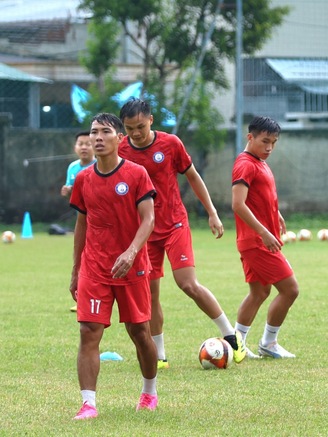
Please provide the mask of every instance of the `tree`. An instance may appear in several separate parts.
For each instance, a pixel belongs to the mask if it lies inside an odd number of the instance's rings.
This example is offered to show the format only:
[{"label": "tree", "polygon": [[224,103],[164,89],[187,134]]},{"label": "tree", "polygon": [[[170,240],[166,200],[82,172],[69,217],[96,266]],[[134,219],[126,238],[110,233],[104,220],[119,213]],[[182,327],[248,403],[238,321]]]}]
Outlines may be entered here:
[{"label": "tree", "polygon": [[[160,126],[162,115],[158,109],[165,107],[176,113],[179,109],[189,80],[205,42],[206,50],[188,106],[178,133],[183,140],[194,140],[193,145],[201,151],[205,162],[209,149],[222,146],[222,130],[219,125],[222,119],[218,110],[211,105],[213,94],[220,89],[229,87],[229,81],[225,74],[224,67],[226,60],[234,60],[236,47],[235,35],[236,23],[236,0],[220,0],[220,16],[215,16],[218,4],[218,0],[83,0],[79,3],[81,9],[91,12],[95,26],[102,26],[100,31],[94,34],[94,54],[100,65],[107,66],[101,51],[106,51],[106,41],[102,36],[102,32],[108,32],[114,22],[120,25],[122,33],[131,40],[142,55],[143,72],[140,78],[147,92],[155,95],[157,103],[155,110],[155,128]],[[290,11],[288,7],[270,7],[270,0],[248,0],[243,2],[243,50],[245,54],[252,54],[261,48],[271,35],[273,29],[281,24],[285,15]],[[215,25],[209,41],[205,41],[207,31],[214,19]]]},{"label": "tree", "polygon": [[[110,0],[81,0],[80,8],[90,11],[97,23],[107,23],[111,27],[112,21],[108,23],[109,17],[120,23],[126,36],[130,38],[143,54],[144,71],[142,80],[148,85],[149,75],[155,71],[158,79],[163,82],[172,72],[180,70],[198,57],[204,36],[213,17],[218,1],[216,0],[142,0]],[[213,82],[217,85],[227,87],[227,82],[223,75],[223,58],[233,59],[235,52],[236,7],[233,0],[222,1],[221,16],[217,21],[202,67],[202,73],[206,81]],[[246,0],[243,5],[243,13],[244,17],[243,30],[244,54],[251,54],[260,49],[271,35],[273,28],[281,24],[284,16],[289,12],[288,6],[270,8],[270,0]]]},{"label": "tree", "polygon": [[90,22],[88,28],[89,38],[87,42],[87,50],[80,55],[80,61],[87,69],[91,73],[96,77],[97,82],[89,86],[90,99],[82,105],[85,110],[90,116],[86,116],[83,123],[86,127],[90,125],[90,121],[91,115],[102,111],[105,107],[107,112],[117,112],[119,109],[118,104],[114,101],[107,98],[112,95],[121,90],[122,85],[113,79],[116,69],[115,64],[119,47],[118,38],[120,30],[119,24],[114,20],[110,19],[104,20],[98,20],[95,16]]}]

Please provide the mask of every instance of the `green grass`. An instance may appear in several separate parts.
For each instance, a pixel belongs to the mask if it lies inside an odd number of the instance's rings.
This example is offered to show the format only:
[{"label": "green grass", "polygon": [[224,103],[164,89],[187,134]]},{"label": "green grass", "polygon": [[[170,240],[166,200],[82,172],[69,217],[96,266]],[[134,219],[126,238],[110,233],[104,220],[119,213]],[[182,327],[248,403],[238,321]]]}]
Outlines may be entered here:
[{"label": "green grass", "polygon": [[[33,239],[21,239],[17,228],[17,241],[11,245],[0,244],[0,329],[0,379],[1,401],[0,436],[141,436],[183,437],[213,435],[218,436],[327,436],[328,424],[327,397],[328,379],[326,349],[327,339],[327,284],[328,242],[298,242],[284,246],[284,252],[293,266],[300,285],[300,295],[291,310],[281,330],[280,342],[298,356],[295,360],[278,360],[244,361],[239,365],[233,364],[226,370],[204,371],[198,361],[198,348],[204,339],[217,335],[216,327],[174,284],[170,270],[166,267],[166,275],[162,282],[162,301],[165,317],[165,337],[170,369],[160,371],[158,377],[159,408],[156,412],[134,412],[141,388],[141,378],[133,347],[122,325],[118,323],[116,308],[113,317],[113,325],[105,333],[101,346],[102,352],[109,349],[120,353],[125,361],[102,363],[98,382],[97,403],[99,416],[96,420],[77,422],[71,420],[81,404],[76,372],[76,362],[79,334],[76,316],[68,310],[73,303],[68,290],[71,269],[73,236],[50,236],[43,232],[35,232]],[[198,279],[214,292],[230,320],[234,323],[238,306],[247,292],[235,243],[234,231],[228,230],[221,240],[215,240],[208,229],[193,229]],[[258,314],[249,336],[249,345],[254,351],[263,330],[269,298]],[[9,226],[1,226],[1,231]]]}]

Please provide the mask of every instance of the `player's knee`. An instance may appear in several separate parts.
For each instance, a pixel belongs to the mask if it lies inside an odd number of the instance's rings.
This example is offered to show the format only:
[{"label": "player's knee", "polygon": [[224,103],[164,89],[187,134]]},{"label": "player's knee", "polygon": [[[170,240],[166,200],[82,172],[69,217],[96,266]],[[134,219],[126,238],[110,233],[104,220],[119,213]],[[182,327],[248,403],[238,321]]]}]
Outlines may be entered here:
[{"label": "player's knee", "polygon": [[261,304],[268,298],[271,292],[271,286],[266,286],[264,287],[259,287],[255,289],[250,288],[250,295],[253,301],[255,301]]},{"label": "player's knee", "polygon": [[260,300],[263,302],[270,296],[271,291],[271,287],[265,287],[259,295]]},{"label": "player's knee", "polygon": [[97,324],[80,323],[80,333],[81,343],[86,344],[86,343],[90,344],[95,342],[99,342],[101,338],[102,334],[102,332],[101,325],[97,326]]},{"label": "player's knee", "polygon": [[182,291],[188,296],[193,299],[194,299],[198,296],[199,292],[199,286],[196,281],[194,281],[186,280],[177,284]]},{"label": "player's knee", "polygon": [[299,290],[297,284],[295,284],[294,287],[291,287],[289,295],[290,295],[290,299],[292,300],[293,303],[296,300],[299,294]]},{"label": "player's knee", "polygon": [[292,283],[286,284],[286,286],[281,290],[277,290],[286,298],[284,299],[288,299],[290,303],[290,305],[295,301],[299,294],[299,290],[298,285],[296,281],[292,281]]},{"label": "player's knee", "polygon": [[142,346],[146,344],[149,340],[151,336],[150,335],[150,330],[146,328],[145,324],[140,323],[142,324],[130,324],[129,331],[128,329],[131,338],[134,343],[138,346]]}]

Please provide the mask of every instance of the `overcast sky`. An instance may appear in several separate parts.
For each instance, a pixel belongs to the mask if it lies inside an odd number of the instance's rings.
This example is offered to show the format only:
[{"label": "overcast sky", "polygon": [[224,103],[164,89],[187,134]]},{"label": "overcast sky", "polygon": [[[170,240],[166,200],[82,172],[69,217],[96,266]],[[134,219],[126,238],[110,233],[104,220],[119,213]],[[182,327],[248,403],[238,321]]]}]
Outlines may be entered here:
[{"label": "overcast sky", "polygon": [[73,18],[84,17],[85,14],[76,10],[81,1],[78,0],[0,0],[0,22],[21,21],[28,20],[55,19],[72,17]]}]

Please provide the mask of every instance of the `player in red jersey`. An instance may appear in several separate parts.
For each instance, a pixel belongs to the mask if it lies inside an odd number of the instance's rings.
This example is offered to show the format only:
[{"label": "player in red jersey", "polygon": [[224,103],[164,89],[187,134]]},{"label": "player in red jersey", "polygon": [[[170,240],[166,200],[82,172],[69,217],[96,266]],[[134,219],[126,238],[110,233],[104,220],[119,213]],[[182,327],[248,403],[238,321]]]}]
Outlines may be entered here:
[{"label": "player in red jersey", "polygon": [[145,243],[154,228],[154,212],[153,199],[157,193],[144,167],[118,157],[118,146],[123,137],[123,126],[119,118],[112,114],[104,113],[94,117],[91,125],[90,138],[94,152],[97,156],[97,163],[77,175],[70,200],[70,205],[78,211],[74,236],[74,260],[70,288],[73,299],[77,301],[77,318],[80,324],[80,345],[78,355],[78,374],[83,402],[82,407],[74,419],[94,418],[98,415],[96,408],[96,386],[100,363],[99,346],[105,328],[110,326],[113,302],[117,301],[120,319],[125,325],[129,335],[135,345],[143,379],[143,386],[137,409],[155,409],[157,405],[156,383],[157,365],[156,347],[151,336],[149,320],[151,316],[151,298],[148,275],[151,267]]},{"label": "player in red jersey", "polygon": [[[239,308],[235,328],[242,333],[244,342],[254,319],[261,305],[270,294],[272,284],[277,289],[278,293],[269,306],[264,332],[259,344],[259,356],[269,356],[275,358],[294,358],[295,356],[280,346],[277,342],[278,332],[289,310],[299,293],[296,279],[290,265],[281,252],[282,242],[279,236],[287,231],[284,220],[278,209],[278,199],[274,177],[266,161],[274,149],[280,133],[280,126],[273,120],[267,117],[257,117],[249,124],[248,142],[244,151],[236,159],[232,173],[232,207],[235,214],[237,237],[237,247],[240,253],[246,281],[249,285],[249,293]],[[253,358],[260,357],[252,353],[247,347],[247,355]]]},{"label": "player in red jersey", "polygon": [[153,269],[150,276],[150,285],[152,296],[152,307],[151,330],[158,352],[158,368],[167,368],[168,364],[165,354],[163,331],[163,314],[160,302],[160,278],[164,276],[163,265],[165,252],[171,264],[174,278],[177,284],[219,328],[220,334],[226,338],[234,349],[234,360],[239,363],[245,356],[245,349],[242,343],[240,334],[235,331],[212,292],[198,282],[195,271],[195,266],[191,235],[187,212],[181,198],[177,176],[179,173],[185,175],[196,196],[202,203],[209,216],[209,226],[216,238],[222,237],[224,230],[205,184],[193,164],[191,159],[182,142],[177,136],[163,132],[152,130],[153,117],[148,103],[139,99],[131,99],[121,108],[120,117],[123,123],[127,134],[120,144],[119,155],[144,166],[148,173],[155,187],[157,194],[155,201],[155,228],[147,243],[148,251]]}]

